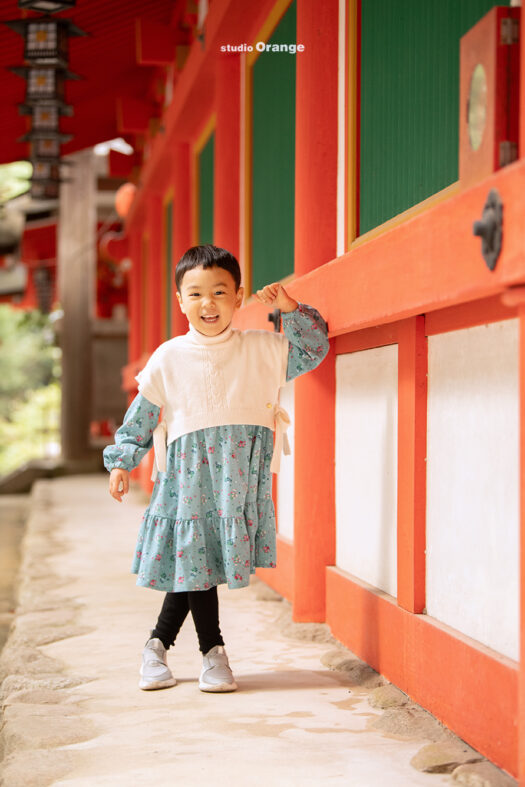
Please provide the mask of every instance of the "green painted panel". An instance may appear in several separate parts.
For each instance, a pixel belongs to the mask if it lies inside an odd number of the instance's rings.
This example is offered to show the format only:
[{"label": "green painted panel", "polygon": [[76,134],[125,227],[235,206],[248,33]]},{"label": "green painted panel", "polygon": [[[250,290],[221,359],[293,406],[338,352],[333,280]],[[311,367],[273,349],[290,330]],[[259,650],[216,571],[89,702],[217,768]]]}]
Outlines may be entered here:
[{"label": "green painted panel", "polygon": [[[253,126],[252,191],[252,291],[257,290],[266,284],[289,275],[294,269],[294,198],[295,176],[295,100],[296,56],[285,52],[262,52],[253,66]],[[296,2],[293,0],[268,42],[269,44],[296,43]]]},{"label": "green painted panel", "polygon": [[209,139],[201,151],[199,159],[199,244],[204,244],[213,243],[213,218],[214,196],[214,133],[212,133]]},{"label": "green painted panel", "polygon": [[456,181],[458,177],[459,113],[459,39],[495,4],[489,0],[365,0],[361,0],[362,17],[361,34],[360,213],[359,230],[362,234]]},{"label": "green painted panel", "polygon": [[165,206],[164,226],[165,236],[165,256],[166,276],[166,319],[165,334],[166,338],[171,338],[172,312],[173,305],[172,300],[174,293],[174,268],[172,256],[173,254],[173,202],[171,199]]}]

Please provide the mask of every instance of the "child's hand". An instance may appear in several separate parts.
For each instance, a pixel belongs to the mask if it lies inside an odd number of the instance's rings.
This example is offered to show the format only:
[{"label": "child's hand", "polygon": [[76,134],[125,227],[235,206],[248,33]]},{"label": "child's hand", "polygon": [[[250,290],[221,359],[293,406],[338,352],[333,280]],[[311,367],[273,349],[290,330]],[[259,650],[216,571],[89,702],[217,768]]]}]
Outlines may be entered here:
[{"label": "child's hand", "polygon": [[[109,491],[112,497],[121,502],[124,494],[128,493],[129,489],[129,471],[122,468],[113,468],[110,473],[109,486]],[[119,488],[122,483],[122,489]]]},{"label": "child's hand", "polygon": [[277,309],[279,309],[283,312],[287,312],[294,311],[298,306],[298,302],[287,294],[284,288],[280,283],[276,282],[268,285],[257,291],[256,296],[258,300],[264,303],[272,304]]}]

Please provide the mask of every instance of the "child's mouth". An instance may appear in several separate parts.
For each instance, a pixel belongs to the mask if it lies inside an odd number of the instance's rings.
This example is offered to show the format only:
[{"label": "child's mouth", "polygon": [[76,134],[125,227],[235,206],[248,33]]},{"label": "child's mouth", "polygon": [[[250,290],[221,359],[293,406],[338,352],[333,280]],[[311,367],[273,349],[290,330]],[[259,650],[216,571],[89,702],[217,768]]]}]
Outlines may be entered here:
[{"label": "child's mouth", "polygon": [[212,324],[218,321],[219,317],[220,316],[216,315],[214,316],[203,316],[202,319],[206,322],[210,324]]}]

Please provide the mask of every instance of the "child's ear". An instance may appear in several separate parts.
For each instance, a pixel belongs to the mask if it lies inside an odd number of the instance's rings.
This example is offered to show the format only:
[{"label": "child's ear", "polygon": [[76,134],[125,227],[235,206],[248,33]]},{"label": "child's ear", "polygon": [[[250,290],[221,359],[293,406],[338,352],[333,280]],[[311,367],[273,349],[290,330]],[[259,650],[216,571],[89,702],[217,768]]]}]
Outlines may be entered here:
[{"label": "child's ear", "polygon": [[177,290],[176,295],[177,299],[182,313],[185,314],[185,310],[182,303],[182,299],[180,294]]},{"label": "child's ear", "polygon": [[236,294],[236,308],[240,308],[242,304],[243,299],[244,295],[244,287],[240,286]]}]

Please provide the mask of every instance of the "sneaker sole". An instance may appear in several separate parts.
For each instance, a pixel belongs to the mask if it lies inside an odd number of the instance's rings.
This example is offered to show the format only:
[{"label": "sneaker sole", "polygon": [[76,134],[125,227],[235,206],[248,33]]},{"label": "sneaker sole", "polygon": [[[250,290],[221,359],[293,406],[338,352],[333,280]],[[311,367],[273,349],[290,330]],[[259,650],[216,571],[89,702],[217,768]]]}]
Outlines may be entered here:
[{"label": "sneaker sole", "polygon": [[139,688],[143,690],[153,690],[171,687],[176,685],[177,682],[175,678],[171,678],[163,681],[152,681],[148,682],[141,680],[139,683]]},{"label": "sneaker sole", "polygon": [[222,693],[235,691],[238,687],[236,683],[226,683],[214,685],[204,684],[199,681],[199,690],[206,692],[213,692]]}]

